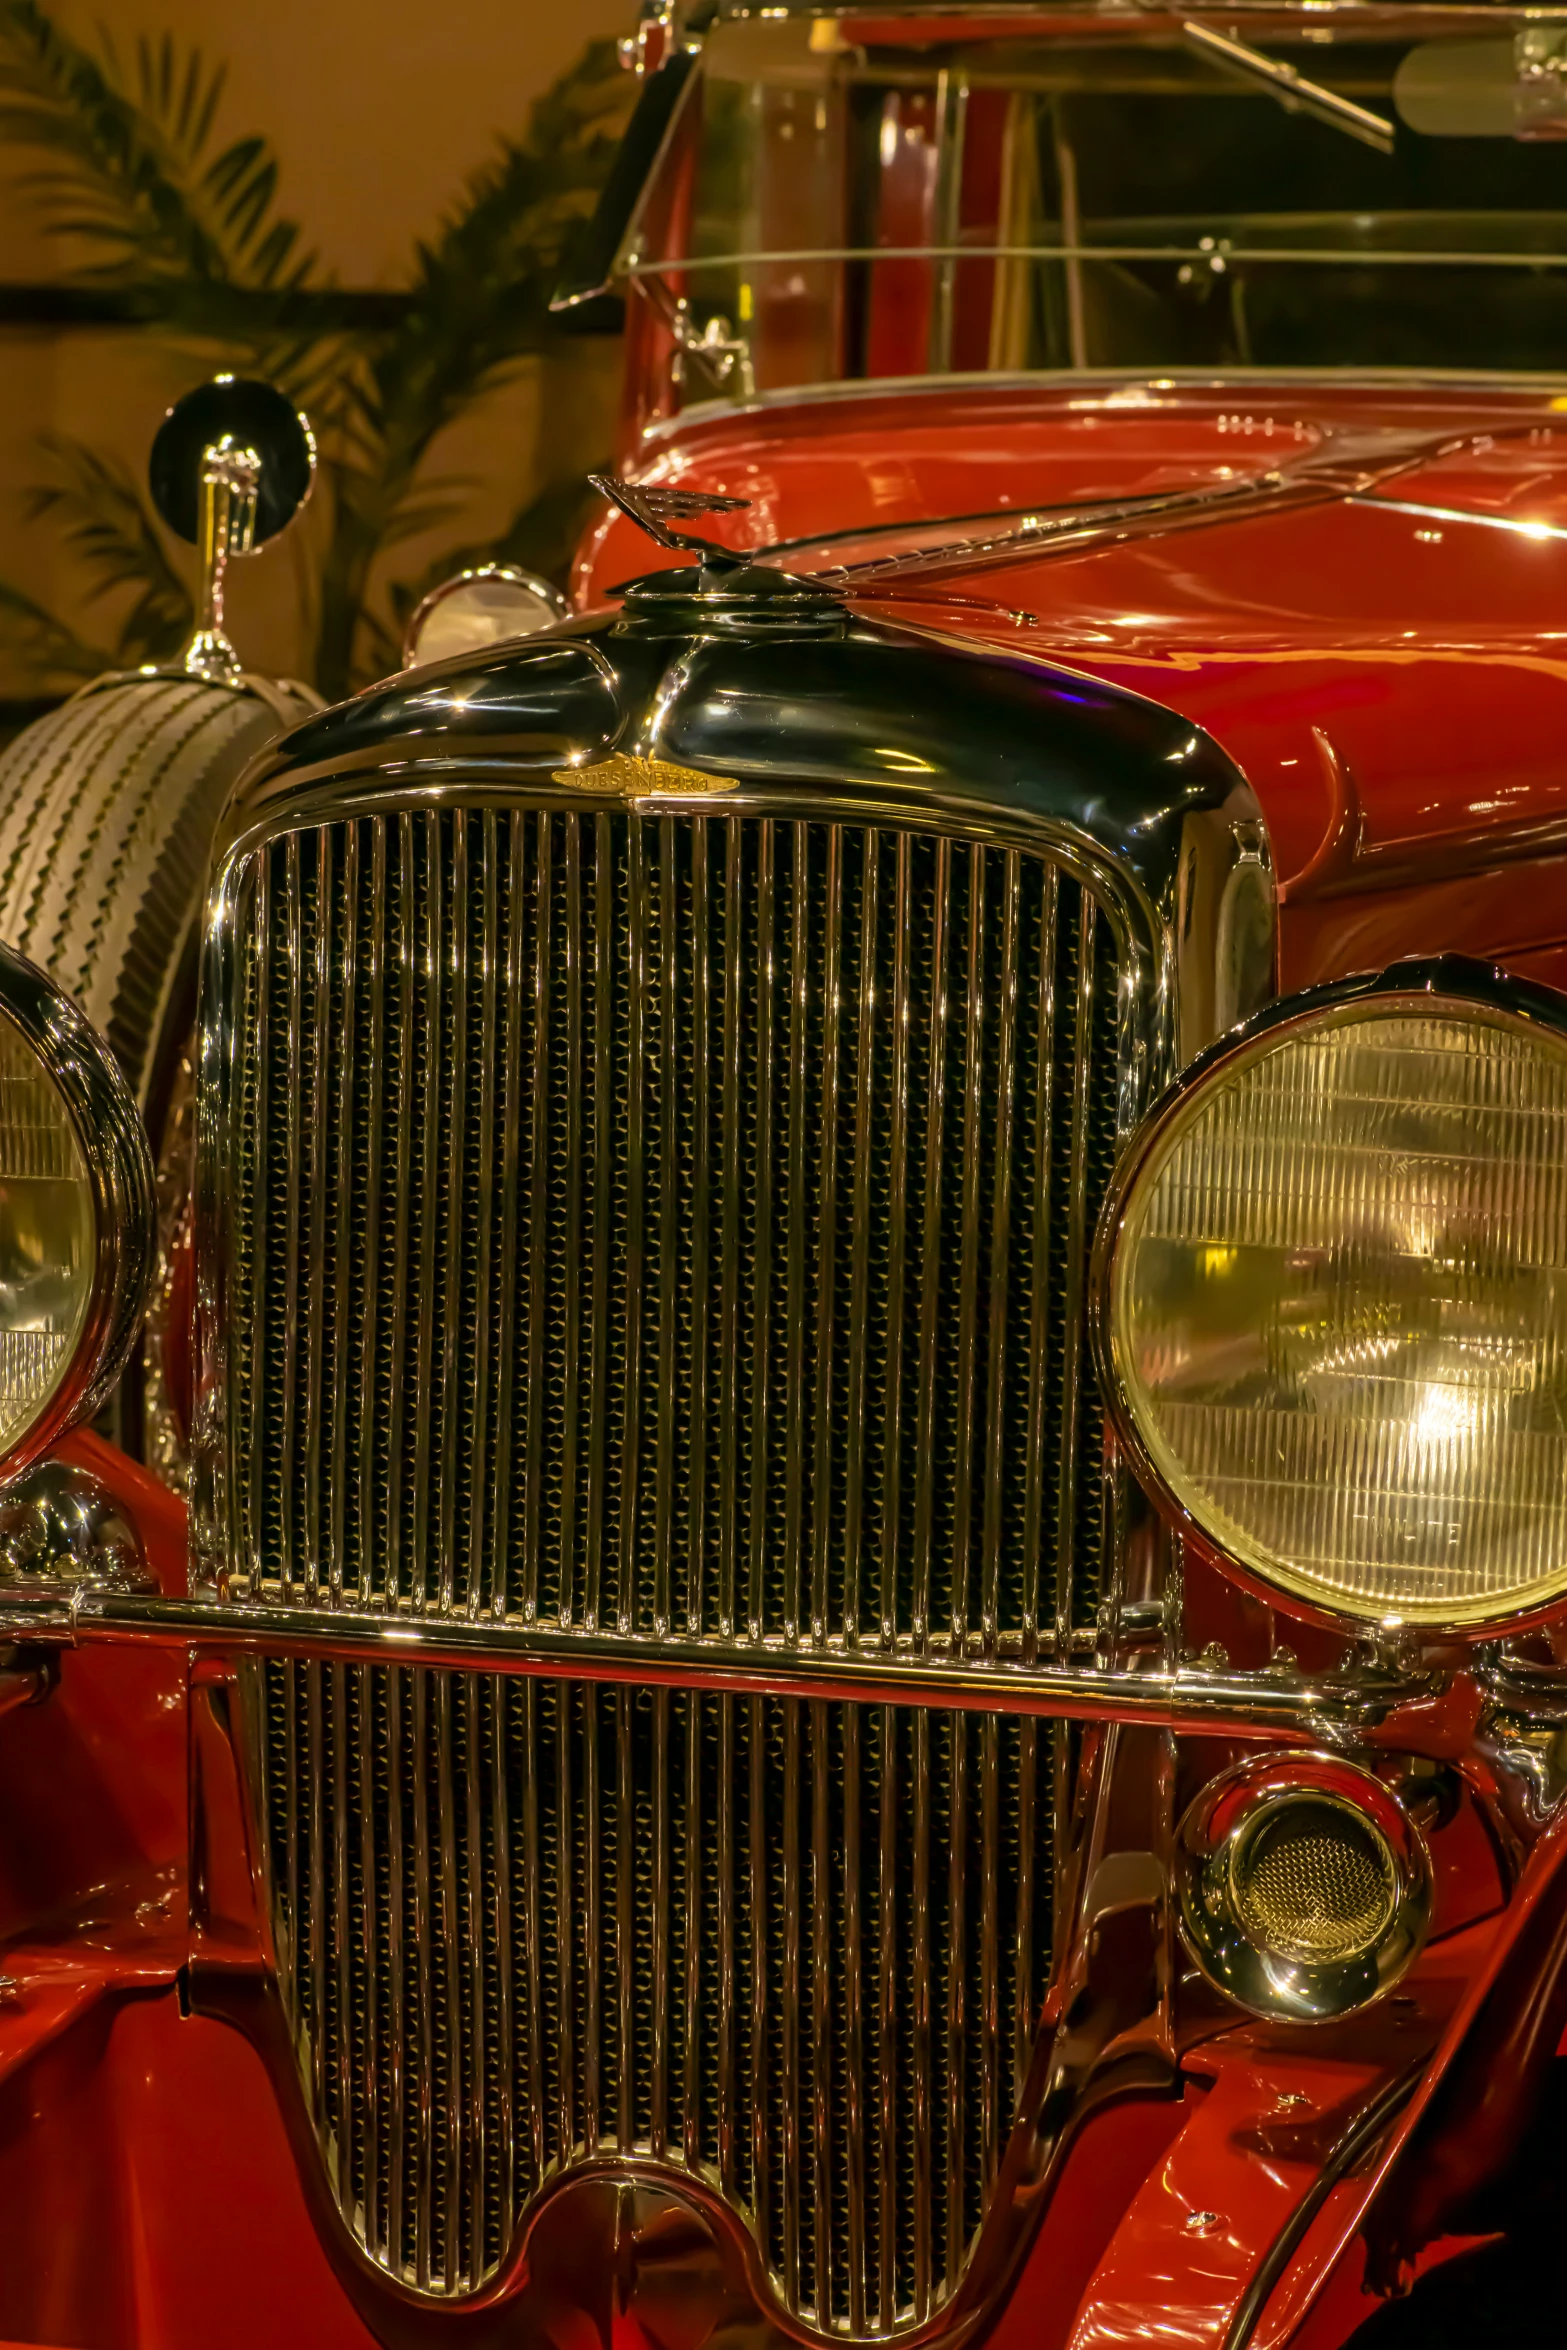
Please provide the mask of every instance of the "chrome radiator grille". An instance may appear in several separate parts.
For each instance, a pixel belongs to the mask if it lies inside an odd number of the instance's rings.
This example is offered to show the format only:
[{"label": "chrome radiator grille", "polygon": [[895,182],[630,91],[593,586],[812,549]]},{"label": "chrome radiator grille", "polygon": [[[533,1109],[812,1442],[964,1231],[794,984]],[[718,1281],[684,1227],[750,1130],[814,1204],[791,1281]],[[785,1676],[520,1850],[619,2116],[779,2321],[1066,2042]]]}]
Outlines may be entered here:
[{"label": "chrome radiator grille", "polygon": [[752,2229],[775,2296],[807,2331],[884,2334],[921,2323],[961,2279],[991,2195],[1049,1969],[1054,1733],[1030,1721],[840,1701],[595,1686],[594,1633],[684,1638],[695,1660],[789,1650],[896,1653],[938,1676],[944,1659],[1032,1659],[1094,1616],[1102,1538],[1101,1413],[1082,1334],[1087,1249],[1116,1141],[1122,961],[1109,916],[1074,872],[1045,853],[894,827],[559,805],[370,815],[282,835],[252,854],[233,882],[225,1092],[211,1126],[224,1222],[225,1433],[217,1504],[231,1594],[555,1626],[583,1641],[585,1679],[527,1680],[321,1664],[246,1667],[270,1915],[304,2089],[340,2207],[375,2260],[421,2292],[458,2296],[504,2264],[537,2187],[597,2149],[703,2178]]},{"label": "chrome radiator grille", "polygon": [[1050,1961],[1049,1725],[994,1716],[389,1669],[279,1663],[246,1668],[281,1990],[338,2205],[373,2258],[419,2290],[460,2295],[504,2263],[532,2192],[570,2160],[609,2151],[697,2174],[722,2191],[751,2229],[779,2300],[816,2331],[882,2335],[922,2321],[956,2284],[989,2202],[1028,2060]]},{"label": "chrome radiator grille", "polygon": [[886,827],[571,810],[401,813],[288,834],[253,857],[238,892],[232,1089],[227,1113],[228,1555],[241,1591],[701,1637],[1024,1656],[1093,1609],[1100,1542],[1100,1413],[1081,1333],[1086,1248],[1114,1148],[1119,964],[1108,918],[1077,879],[1046,856]]}]

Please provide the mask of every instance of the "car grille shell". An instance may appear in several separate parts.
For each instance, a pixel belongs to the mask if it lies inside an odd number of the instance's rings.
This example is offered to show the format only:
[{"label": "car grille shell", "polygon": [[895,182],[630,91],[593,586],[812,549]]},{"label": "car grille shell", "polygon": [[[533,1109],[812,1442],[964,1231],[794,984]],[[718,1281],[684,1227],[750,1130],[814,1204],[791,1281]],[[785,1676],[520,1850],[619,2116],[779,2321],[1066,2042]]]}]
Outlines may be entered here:
[{"label": "car grille shell", "polygon": [[682,1635],[714,1655],[899,1654],[939,1676],[944,1660],[1030,1660],[1093,1622],[1104,1533],[1103,1421],[1083,1331],[1087,1246],[1109,1174],[1122,1098],[1123,941],[1070,854],[901,823],[539,804],[401,807],[276,833],[246,852],[231,882],[230,1078],[216,1154],[224,1191],[227,1340],[220,1540],[231,1593],[579,1633],[584,1677],[530,1680],[321,1664],[247,1666],[252,1768],[278,1973],[309,2110],[341,2211],[373,2261],[422,2295],[462,2297],[505,2266],[538,2189],[603,2151],[714,2187],[752,2235],[772,2295],[797,2331],[882,2335],[922,2325],[959,2288],[989,2211],[1051,1964],[1053,1729],[991,1714],[594,1683],[593,1637]]}]

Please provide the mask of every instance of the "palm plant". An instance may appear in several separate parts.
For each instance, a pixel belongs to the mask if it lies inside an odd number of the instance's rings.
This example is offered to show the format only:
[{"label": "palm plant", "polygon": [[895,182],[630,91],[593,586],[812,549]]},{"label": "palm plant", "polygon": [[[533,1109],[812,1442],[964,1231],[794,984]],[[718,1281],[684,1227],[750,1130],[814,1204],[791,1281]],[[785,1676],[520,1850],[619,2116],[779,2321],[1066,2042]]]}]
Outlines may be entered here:
[{"label": "palm plant", "polygon": [[[193,375],[215,365],[269,375],[312,413],[322,458],[308,592],[313,681],[332,699],[392,665],[401,618],[430,580],[475,554],[559,564],[581,510],[576,489],[549,482],[479,548],[445,545],[419,576],[398,570],[398,551],[417,535],[450,533],[467,485],[433,473],[432,446],[465,411],[557,341],[547,304],[564,242],[606,170],[626,97],[609,42],[597,42],[537,104],[523,134],[501,140],[431,239],[416,249],[400,301],[365,308],[333,286],[296,222],[278,212],[279,166],[265,138],[253,135],[213,151],[223,71],[164,35],[123,54],[103,35],[93,50],[69,38],[39,0],[0,0],[0,137],[26,155],[22,184],[78,281],[109,294],[143,326],[191,353]],[[118,590],[115,642],[100,646],[16,588],[0,583],[0,644],[39,677],[64,685],[105,667],[166,656],[190,625],[190,596],[135,478],[116,462],[62,436],[43,443],[29,517],[62,532],[100,597]]]}]

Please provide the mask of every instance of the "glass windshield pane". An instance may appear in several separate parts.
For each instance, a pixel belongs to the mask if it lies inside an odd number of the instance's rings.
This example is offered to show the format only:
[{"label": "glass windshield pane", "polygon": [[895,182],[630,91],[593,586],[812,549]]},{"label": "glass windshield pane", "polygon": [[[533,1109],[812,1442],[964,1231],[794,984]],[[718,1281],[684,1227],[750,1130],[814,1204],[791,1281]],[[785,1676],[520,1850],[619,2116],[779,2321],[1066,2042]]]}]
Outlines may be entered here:
[{"label": "glass windshield pane", "polygon": [[1193,46],[1177,25],[1082,23],[1022,37],[932,40],[916,21],[801,20],[724,24],[710,41],[699,88],[643,217],[631,275],[671,339],[676,396],[687,402],[812,383],[991,371],[1155,369],[1567,371],[1567,35],[1534,18],[1526,29],[1500,12],[1467,33],[1444,11],[1417,37],[1280,19],[1245,37],[1271,59],[1389,125],[1391,153]]}]

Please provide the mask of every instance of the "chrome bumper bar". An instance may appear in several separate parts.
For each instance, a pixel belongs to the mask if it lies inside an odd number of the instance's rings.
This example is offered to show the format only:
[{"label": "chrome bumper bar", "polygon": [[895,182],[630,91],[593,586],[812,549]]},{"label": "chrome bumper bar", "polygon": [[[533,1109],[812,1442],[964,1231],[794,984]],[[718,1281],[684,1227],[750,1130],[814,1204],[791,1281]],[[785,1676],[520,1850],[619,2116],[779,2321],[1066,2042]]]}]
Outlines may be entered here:
[{"label": "chrome bumper bar", "polygon": [[927,1708],[1107,1719],[1210,1735],[1299,1740],[1338,1746],[1389,1729],[1404,1706],[1438,1694],[1430,1681],[1360,1663],[1350,1672],[1311,1678],[1295,1672],[1246,1673],[1196,1664],[1139,1664],[1114,1669],[1095,1662],[984,1660],[922,1662],[897,1654],[853,1653],[771,1643],[745,1647],[671,1635],[650,1638],[563,1630],[536,1622],[426,1618],[314,1606],[163,1597],[103,1588],[13,1585],[0,1590],[0,1644],[71,1648],[126,1641],[308,1659],[719,1689]]}]

